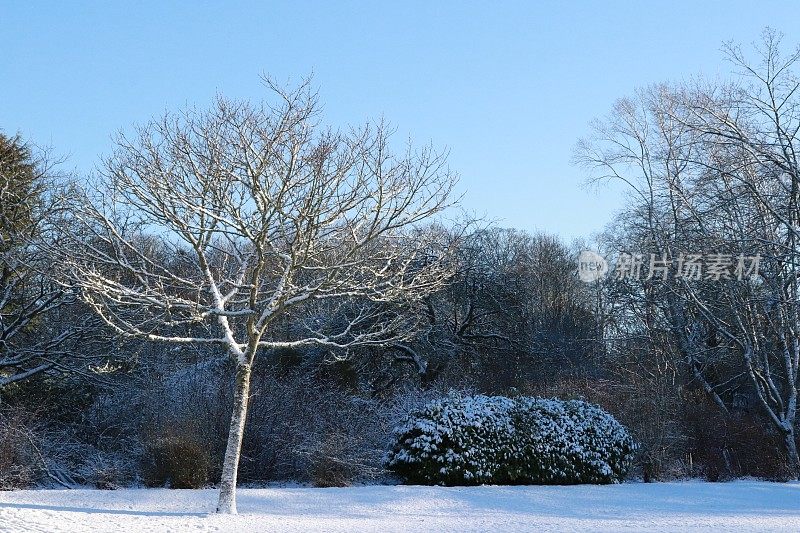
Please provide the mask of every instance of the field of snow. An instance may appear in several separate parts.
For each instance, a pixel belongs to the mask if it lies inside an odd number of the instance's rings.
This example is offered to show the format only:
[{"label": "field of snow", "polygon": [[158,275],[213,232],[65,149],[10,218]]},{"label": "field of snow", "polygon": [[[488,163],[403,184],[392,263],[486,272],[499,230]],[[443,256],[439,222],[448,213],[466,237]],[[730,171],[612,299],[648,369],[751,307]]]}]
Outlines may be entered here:
[{"label": "field of snow", "polygon": [[297,488],[240,489],[238,516],[214,516],[215,490],[128,489],[113,491],[81,490],[51,490],[0,492],[0,531],[84,531],[99,532],[136,531],[382,531],[614,531],[798,531],[800,527],[800,483],[785,484],[743,481],[723,484],[696,482],[558,487],[494,487],[448,488],[408,486],[367,486],[327,489]]}]

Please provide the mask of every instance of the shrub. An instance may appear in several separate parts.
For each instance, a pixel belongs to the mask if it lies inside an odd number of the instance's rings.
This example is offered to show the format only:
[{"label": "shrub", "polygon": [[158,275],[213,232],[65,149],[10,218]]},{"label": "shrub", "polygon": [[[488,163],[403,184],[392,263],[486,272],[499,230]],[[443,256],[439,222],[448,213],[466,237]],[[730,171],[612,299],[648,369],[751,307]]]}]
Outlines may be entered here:
[{"label": "shrub", "polygon": [[753,477],[778,481],[786,481],[793,478],[791,466],[786,455],[783,436],[766,428],[764,420],[759,417],[757,413],[734,411],[729,414],[724,413],[710,401],[705,391],[699,390],[685,394],[686,411],[685,422],[689,438],[687,449],[693,468],[692,474],[713,481],[721,481],[744,477]]},{"label": "shrub", "polygon": [[34,484],[39,473],[37,467],[39,460],[34,441],[36,437],[31,430],[29,421],[22,415],[3,408],[0,412],[0,490],[8,490],[18,488],[26,488]]},{"label": "shrub", "polygon": [[248,430],[244,439],[239,479],[244,483],[262,483],[266,481],[287,480],[310,483],[316,486],[343,486],[358,483],[374,482],[386,473],[382,463],[388,434],[401,418],[387,411],[386,403],[374,399],[355,396],[329,384],[312,387],[300,380],[290,377],[280,381],[268,378],[254,379]]},{"label": "shrub", "polygon": [[207,446],[183,435],[171,435],[167,437],[157,439],[147,446],[148,453],[147,462],[145,466],[145,481],[148,486],[162,486],[167,485],[172,489],[201,488],[209,484],[211,461]]},{"label": "shrub", "polygon": [[343,460],[340,456],[347,447],[346,435],[336,434],[331,434],[323,437],[310,458],[309,471],[313,486],[324,488],[349,486],[357,474],[357,468],[347,460]]},{"label": "shrub", "polygon": [[129,441],[124,442],[128,445],[127,453],[119,451],[108,452],[86,445],[76,446],[79,456],[68,462],[73,468],[72,479],[83,485],[91,485],[99,489],[112,490],[131,485],[136,480],[139,457],[134,458],[130,457],[139,455],[135,449],[136,443]]},{"label": "shrub", "polygon": [[388,468],[408,483],[454,485],[499,484],[548,484],[613,483],[622,481],[634,456],[635,444],[625,428],[598,406],[577,400],[566,401],[525,397],[511,399],[498,396],[452,396],[434,401],[419,410],[412,412],[403,425],[396,430],[393,444],[387,459]]}]

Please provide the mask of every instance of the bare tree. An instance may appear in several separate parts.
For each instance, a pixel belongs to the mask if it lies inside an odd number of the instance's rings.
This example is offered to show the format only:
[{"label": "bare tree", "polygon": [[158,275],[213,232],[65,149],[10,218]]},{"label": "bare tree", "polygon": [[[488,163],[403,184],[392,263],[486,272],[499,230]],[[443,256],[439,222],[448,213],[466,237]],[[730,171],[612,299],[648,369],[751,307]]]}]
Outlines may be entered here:
[{"label": "bare tree", "polygon": [[[424,296],[440,288],[452,274],[447,251],[417,229],[452,204],[451,195],[455,180],[442,155],[426,148],[397,157],[389,150],[389,134],[383,125],[363,127],[344,134],[319,126],[317,97],[308,82],[290,91],[267,82],[278,103],[258,105],[218,98],[208,111],[190,110],[177,115],[168,114],[139,128],[135,137],[120,136],[117,151],[103,164],[103,186],[74,213],[71,250],[64,264],[82,291],[83,300],[118,334],[161,342],[217,345],[236,361],[235,395],[220,487],[218,513],[236,513],[235,485],[247,410],[251,371],[257,354],[266,349],[318,346],[339,350],[366,345],[384,346],[408,337],[415,327],[408,312]],[[292,324],[289,333],[271,328],[278,318],[303,305],[303,322]]]},{"label": "bare tree", "polygon": [[[447,287],[426,299],[425,325],[411,342],[394,344],[388,352],[392,362],[406,362],[402,367],[415,369],[423,388],[453,380],[450,385],[467,380],[484,390],[503,390],[529,380],[550,378],[560,370],[574,371],[587,362],[594,334],[594,319],[589,310],[585,286],[574,276],[574,259],[570,250],[555,237],[542,234],[531,235],[517,230],[488,227],[465,234],[458,233],[451,238],[459,242],[455,255],[458,271]],[[390,386],[397,380],[390,379],[381,383],[380,389]]]},{"label": "bare tree", "polygon": [[800,121],[800,80],[793,70],[800,56],[800,47],[785,57],[781,52],[781,35],[767,28],[755,50],[757,57],[755,63],[735,44],[726,45],[727,57],[740,70],[740,82],[712,89],[703,87],[678,92],[670,116],[692,131],[695,150],[685,163],[696,168],[707,205],[713,205],[719,214],[712,229],[736,242],[740,250],[759,254],[763,260],[757,282],[731,290],[730,284],[726,284],[724,313],[693,291],[688,293],[701,315],[742,352],[745,367],[759,403],[773,425],[783,436],[795,474],[800,474],[800,456],[797,451],[795,432],[800,364],[800,228],[800,164],[798,160]]},{"label": "bare tree", "polygon": [[675,87],[661,86],[642,92],[636,100],[621,101],[610,122],[598,125],[596,138],[579,146],[579,161],[597,172],[596,176],[623,180],[638,192],[627,214],[630,227],[635,227],[646,251],[678,258],[680,253],[712,253],[728,260],[743,256],[760,256],[762,265],[757,278],[733,279],[736,269],[753,266],[732,263],[714,279],[706,273],[699,281],[680,276],[648,284],[654,291],[651,301],[674,334],[675,341],[693,375],[723,411],[728,411],[717,387],[706,378],[702,369],[709,364],[708,354],[738,353],[739,369],[773,428],[783,435],[788,457],[796,474],[800,469],[795,433],[800,342],[800,304],[798,232],[800,217],[800,166],[796,157],[800,127],[799,79],[791,72],[800,52],[781,57],[779,35],[767,29],[764,34],[757,63],[751,63],[739,47],[727,46],[728,56],[741,75],[732,83],[700,83]]}]

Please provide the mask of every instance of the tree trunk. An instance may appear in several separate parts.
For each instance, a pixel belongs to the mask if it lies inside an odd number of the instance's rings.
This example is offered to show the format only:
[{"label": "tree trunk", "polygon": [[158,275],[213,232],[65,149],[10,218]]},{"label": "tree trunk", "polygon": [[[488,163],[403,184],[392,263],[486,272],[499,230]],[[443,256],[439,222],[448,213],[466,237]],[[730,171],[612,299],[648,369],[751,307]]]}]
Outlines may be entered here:
[{"label": "tree trunk", "polygon": [[251,365],[246,363],[238,363],[237,368],[234,401],[226,450],[221,477],[217,512],[225,514],[237,514],[236,499],[236,484],[248,404],[251,373]]},{"label": "tree trunk", "polygon": [[793,429],[784,432],[784,439],[788,458],[792,471],[792,475],[797,478],[800,474],[800,454],[799,456],[795,438],[795,433]]}]

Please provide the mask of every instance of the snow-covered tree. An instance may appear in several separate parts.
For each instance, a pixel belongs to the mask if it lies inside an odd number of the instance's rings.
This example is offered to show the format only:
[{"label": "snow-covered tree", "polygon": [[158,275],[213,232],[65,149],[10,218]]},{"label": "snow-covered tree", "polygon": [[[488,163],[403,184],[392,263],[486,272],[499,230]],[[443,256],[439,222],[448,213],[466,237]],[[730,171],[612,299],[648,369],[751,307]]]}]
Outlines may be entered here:
[{"label": "snow-covered tree", "polygon": [[0,134],[0,389],[46,372],[64,372],[85,366],[89,360],[75,345],[90,332],[79,316],[69,314],[69,307],[73,302],[72,295],[50,277],[52,257],[49,249],[53,235],[48,230],[49,220],[61,210],[61,204],[55,193],[53,166],[44,153],[37,154],[18,137],[8,137]]},{"label": "snow-covered tree", "polygon": [[[403,340],[414,331],[407,311],[426,295],[444,285],[452,273],[447,250],[436,241],[436,232],[419,229],[450,205],[455,176],[447,169],[444,156],[430,149],[411,149],[397,157],[389,148],[388,132],[383,125],[367,126],[343,134],[320,126],[318,98],[308,82],[288,91],[266,81],[277,102],[258,105],[218,97],[208,111],[191,110],[161,117],[138,128],[134,136],[120,135],[116,152],[105,161],[99,186],[74,213],[69,233],[72,242],[62,264],[82,291],[83,300],[118,334],[168,343],[214,345],[227,352],[236,362],[235,394],[220,487],[218,513],[236,513],[235,485],[247,411],[251,372],[257,355],[268,349],[316,346],[338,350],[367,345],[381,346]],[[273,324],[297,307],[303,307],[302,320],[278,331]]]},{"label": "snow-covered tree", "polygon": [[[598,123],[594,137],[579,144],[578,160],[591,169],[594,177],[621,180],[633,188],[631,206],[621,219],[623,231],[628,231],[644,249],[634,250],[672,259],[666,279],[648,279],[642,287],[639,300],[647,306],[643,322],[648,333],[667,327],[691,376],[726,415],[728,408],[720,394],[734,383],[751,393],[771,427],[783,437],[788,461],[796,475],[800,475],[800,458],[795,441],[800,363],[800,169],[798,132],[800,128],[800,79],[795,72],[800,50],[783,57],[778,33],[766,29],[754,62],[737,46],[727,45],[728,58],[740,71],[733,83],[702,83],[653,87],[632,99],[619,101],[609,121]],[[686,275],[678,260],[691,254],[704,254],[704,270],[695,278]],[[734,364],[738,373],[712,381],[707,371],[722,357]]]}]

